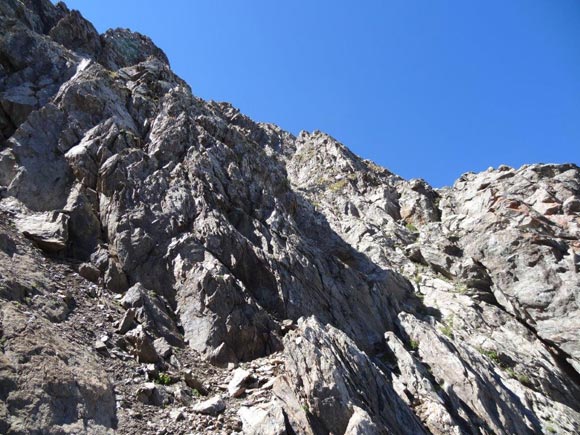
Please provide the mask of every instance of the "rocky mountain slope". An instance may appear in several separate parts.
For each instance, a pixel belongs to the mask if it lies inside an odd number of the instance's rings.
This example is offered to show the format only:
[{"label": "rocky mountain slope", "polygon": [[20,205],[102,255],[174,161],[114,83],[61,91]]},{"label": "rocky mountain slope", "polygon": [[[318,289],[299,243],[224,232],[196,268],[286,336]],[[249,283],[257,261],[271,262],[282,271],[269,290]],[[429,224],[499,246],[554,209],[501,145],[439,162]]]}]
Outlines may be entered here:
[{"label": "rocky mountain slope", "polygon": [[202,101],[170,69],[166,55],[145,36],[118,28],[101,35],[77,12],[44,0],[1,0],[0,15],[0,433],[13,434],[163,434],[216,433],[273,434],[580,434],[580,169],[575,165],[528,165],[516,170],[504,166],[478,174],[466,173],[452,187],[436,190],[421,180],[405,180],[357,156],[327,134],[302,132],[297,138],[274,125],[254,122],[228,104]]}]

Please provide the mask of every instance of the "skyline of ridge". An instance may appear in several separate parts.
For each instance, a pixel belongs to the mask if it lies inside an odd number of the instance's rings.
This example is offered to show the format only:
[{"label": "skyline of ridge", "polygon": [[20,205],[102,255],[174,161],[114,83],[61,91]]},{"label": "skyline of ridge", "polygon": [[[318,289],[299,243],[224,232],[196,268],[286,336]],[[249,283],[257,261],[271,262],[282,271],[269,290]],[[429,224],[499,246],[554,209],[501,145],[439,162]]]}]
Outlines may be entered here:
[{"label": "skyline of ridge", "polygon": [[453,5],[449,2],[419,6],[412,3],[367,1],[361,8],[351,8],[347,2],[300,2],[290,5],[273,5],[261,0],[242,5],[230,0],[221,2],[175,0],[162,6],[129,0],[120,4],[107,0],[96,3],[71,0],[65,4],[78,10],[102,32],[111,27],[126,27],[149,36],[168,56],[173,70],[191,85],[194,94],[208,100],[227,101],[255,120],[274,123],[296,135],[301,130],[321,130],[336,138],[361,157],[372,160],[405,178],[423,178],[436,187],[452,184],[463,172],[477,172],[504,164],[516,167],[529,163],[578,163],[580,159],[580,79],[580,59],[576,55],[580,33],[575,18],[580,18],[580,4],[570,1],[554,2],[516,0],[506,5],[496,0],[480,5]]}]

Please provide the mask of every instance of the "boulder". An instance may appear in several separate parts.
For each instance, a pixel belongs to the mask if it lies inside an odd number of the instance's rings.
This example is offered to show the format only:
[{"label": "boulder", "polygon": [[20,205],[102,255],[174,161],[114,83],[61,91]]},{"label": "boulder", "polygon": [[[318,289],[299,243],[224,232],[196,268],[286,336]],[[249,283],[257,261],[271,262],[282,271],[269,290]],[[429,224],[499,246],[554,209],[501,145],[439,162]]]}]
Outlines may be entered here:
[{"label": "boulder", "polygon": [[121,301],[121,305],[127,309],[133,308],[135,311],[135,318],[149,333],[157,337],[164,337],[170,345],[180,346],[182,343],[179,332],[173,320],[168,313],[168,308],[166,303],[160,296],[144,287],[142,284],[138,283],[127,290]]},{"label": "boulder", "polygon": [[159,362],[160,358],[153,344],[151,337],[144,330],[142,325],[138,325],[136,328],[126,333],[125,337],[129,343],[133,346],[133,353],[139,362],[150,363],[154,363]]},{"label": "boulder", "polygon": [[168,397],[163,388],[151,382],[149,382],[142,385],[137,389],[136,394],[136,399],[143,404],[157,406],[162,406],[168,403]]},{"label": "boulder", "polygon": [[239,368],[234,370],[232,377],[227,386],[230,397],[238,397],[242,395],[245,391],[247,384],[252,380],[252,375],[249,371]]},{"label": "boulder", "polygon": [[382,433],[366,412],[359,407],[355,407],[352,415],[350,419],[344,435],[379,435]]},{"label": "boulder", "polygon": [[171,355],[173,351],[171,346],[164,337],[159,337],[153,341],[153,345],[157,354],[163,359],[167,358]]},{"label": "boulder", "polygon": [[68,224],[69,218],[67,214],[56,212],[45,212],[21,217],[16,220],[16,226],[25,236],[33,241],[39,248],[52,253],[62,251],[66,249],[69,236],[68,229]]},{"label": "boulder", "polygon": [[279,403],[274,402],[269,404],[260,404],[250,407],[241,407],[238,412],[242,422],[243,432],[246,435],[257,435],[261,434],[282,435],[287,435],[284,412]]},{"label": "boulder", "polygon": [[135,318],[135,308],[129,308],[124,314],[119,323],[116,331],[120,334],[124,334],[136,327]]},{"label": "boulder", "polygon": [[100,271],[97,267],[90,263],[82,263],[78,269],[79,275],[90,281],[94,283],[98,282],[101,275]]},{"label": "boulder", "polygon": [[214,416],[216,416],[221,413],[226,409],[226,403],[218,396],[214,397],[206,400],[193,405],[192,410],[196,413]]},{"label": "boulder", "polygon": [[128,281],[126,276],[116,261],[110,259],[109,264],[104,276],[104,283],[107,288],[108,289],[116,293],[124,293],[128,288]]},{"label": "boulder", "polygon": [[191,370],[186,370],[182,372],[184,381],[188,387],[196,391],[200,394],[204,396],[208,394],[208,389],[200,379],[196,376],[194,374]]}]

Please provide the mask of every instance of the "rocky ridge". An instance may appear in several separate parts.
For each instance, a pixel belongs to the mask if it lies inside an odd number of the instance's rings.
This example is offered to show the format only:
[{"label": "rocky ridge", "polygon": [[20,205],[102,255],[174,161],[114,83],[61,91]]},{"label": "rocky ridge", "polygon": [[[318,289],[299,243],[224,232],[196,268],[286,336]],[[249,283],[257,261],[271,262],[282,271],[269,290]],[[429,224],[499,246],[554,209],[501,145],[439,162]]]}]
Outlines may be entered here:
[{"label": "rocky ridge", "polygon": [[405,180],[355,155],[327,134],[302,132],[297,138],[274,125],[254,122],[229,104],[202,101],[171,70],[166,55],[145,36],[119,28],[100,35],[79,13],[45,0],[4,0],[0,5],[0,364],[0,433],[72,433],[421,434],[580,433],[579,269],[580,265],[580,169],[575,165],[530,165],[515,169],[504,166],[478,174],[466,173],[450,188],[434,189],[422,180]]}]

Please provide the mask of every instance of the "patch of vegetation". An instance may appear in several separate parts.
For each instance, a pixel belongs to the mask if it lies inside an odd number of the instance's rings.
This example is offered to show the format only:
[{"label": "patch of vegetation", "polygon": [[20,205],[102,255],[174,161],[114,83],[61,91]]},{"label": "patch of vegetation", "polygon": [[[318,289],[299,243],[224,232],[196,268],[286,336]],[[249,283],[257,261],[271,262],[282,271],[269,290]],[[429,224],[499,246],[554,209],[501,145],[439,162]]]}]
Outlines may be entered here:
[{"label": "patch of vegetation", "polygon": [[452,283],[452,279],[447,276],[439,271],[435,270],[436,274],[437,274],[437,278],[448,283]]},{"label": "patch of vegetation", "polygon": [[409,222],[408,224],[407,222],[405,226],[410,232],[417,233],[419,232],[417,228],[414,224]]},{"label": "patch of vegetation", "polygon": [[421,281],[422,277],[422,275],[418,272],[417,271],[413,277],[414,282],[418,285]]},{"label": "patch of vegetation", "polygon": [[507,368],[504,368],[505,372],[512,378],[515,379],[523,385],[531,388],[532,387],[532,383],[528,375],[521,373],[516,372],[513,368],[509,367],[505,367]]},{"label": "patch of vegetation", "polygon": [[486,356],[490,359],[503,370],[510,378],[515,379],[525,386],[532,388],[533,384],[529,376],[523,373],[519,373],[512,367],[508,366],[502,362],[497,352],[493,350],[485,350],[481,348],[478,348],[478,351],[482,354]]},{"label": "patch of vegetation", "polygon": [[411,339],[410,340],[409,345],[412,350],[418,350],[419,346],[419,342],[415,340]]},{"label": "patch of vegetation", "polygon": [[374,172],[381,173],[385,172],[385,169],[375,163],[371,161],[367,161],[366,163],[368,168],[372,170]]},{"label": "patch of vegetation", "polygon": [[301,407],[306,414],[309,414],[310,412],[310,410],[307,404],[302,404]]},{"label": "patch of vegetation", "polygon": [[455,288],[457,293],[464,294],[466,294],[468,290],[468,286],[463,283],[458,283]]},{"label": "patch of vegetation", "polygon": [[530,378],[525,374],[518,374],[517,373],[516,378],[522,385],[530,387],[532,384]]},{"label": "patch of vegetation", "polygon": [[454,336],[452,327],[447,324],[440,328],[440,332],[442,333],[449,338],[453,339]]},{"label": "patch of vegetation", "polygon": [[498,351],[492,350],[486,350],[482,348],[478,348],[478,351],[483,355],[487,357],[491,360],[496,364],[501,366],[501,361],[497,352]]},{"label": "patch of vegetation", "polygon": [[454,338],[453,325],[453,317],[452,317],[440,328],[440,332],[442,333],[449,338],[452,339]]},{"label": "patch of vegetation", "polygon": [[201,397],[202,395],[198,389],[194,388],[192,390],[192,395],[197,398]]},{"label": "patch of vegetation", "polygon": [[328,184],[329,180],[325,177],[323,176],[325,175],[320,175],[315,179],[314,184],[319,186],[321,185]]},{"label": "patch of vegetation", "polygon": [[510,367],[506,367],[508,368],[505,368],[505,371],[511,378],[516,379],[517,375],[514,369]]},{"label": "patch of vegetation", "polygon": [[346,178],[345,180],[343,177],[343,179],[336,181],[336,182],[329,185],[328,188],[330,190],[333,192],[337,192],[343,190],[345,186],[346,186],[348,182]]},{"label": "patch of vegetation", "polygon": [[308,161],[312,159],[316,156],[316,150],[313,148],[308,148],[306,149],[302,149],[300,153],[296,155],[297,159],[300,161]]},{"label": "patch of vegetation", "polygon": [[549,425],[547,427],[546,425],[546,430],[550,433],[557,433],[556,429],[553,426]]},{"label": "patch of vegetation", "polygon": [[106,74],[113,80],[117,79],[119,75],[118,74],[116,71],[106,70]]},{"label": "patch of vegetation", "polygon": [[516,372],[512,367],[502,367],[508,375],[510,378],[515,379],[523,385],[528,387],[532,387],[532,383],[528,375]]},{"label": "patch of vegetation", "polygon": [[173,383],[173,379],[169,374],[165,373],[160,373],[157,377],[156,381],[158,384],[165,385],[169,385]]}]

